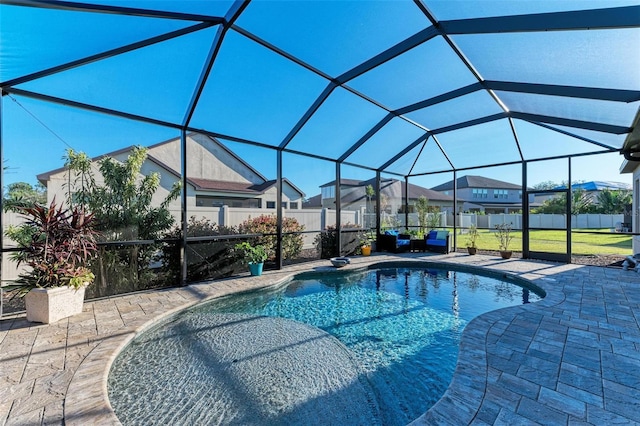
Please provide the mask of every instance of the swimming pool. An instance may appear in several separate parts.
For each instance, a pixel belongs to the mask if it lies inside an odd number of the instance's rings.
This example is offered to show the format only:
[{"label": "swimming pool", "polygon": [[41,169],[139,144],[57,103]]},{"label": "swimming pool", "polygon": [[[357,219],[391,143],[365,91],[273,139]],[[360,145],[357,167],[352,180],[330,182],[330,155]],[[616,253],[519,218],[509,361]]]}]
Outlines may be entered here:
[{"label": "swimming pool", "polygon": [[396,425],[405,424],[421,415],[441,397],[450,381],[455,367],[460,336],[468,321],[485,312],[508,306],[537,301],[541,298],[531,290],[503,280],[464,272],[435,269],[398,267],[343,274],[306,274],[280,288],[229,297],[199,306],[184,312],[136,338],[115,360],[109,378],[109,395],[114,410],[123,424],[373,424]]}]

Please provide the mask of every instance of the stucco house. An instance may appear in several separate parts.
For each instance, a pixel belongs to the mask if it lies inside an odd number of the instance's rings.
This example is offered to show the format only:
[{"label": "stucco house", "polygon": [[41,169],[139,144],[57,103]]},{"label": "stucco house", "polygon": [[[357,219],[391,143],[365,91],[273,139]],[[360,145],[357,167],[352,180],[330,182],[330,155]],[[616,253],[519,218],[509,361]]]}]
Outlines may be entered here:
[{"label": "stucco house", "polygon": [[[341,179],[340,183],[341,191],[341,209],[348,210],[375,209],[376,197],[375,193],[369,201],[365,189],[370,185],[375,189],[375,179],[364,180],[346,179]],[[387,213],[394,214],[404,212],[404,198],[406,182],[395,179],[386,178],[381,180],[380,187],[382,195],[381,202],[381,209]],[[423,195],[428,201],[430,206],[436,207],[441,211],[453,211],[453,197],[416,185],[409,183],[408,188],[408,204],[410,213],[415,211],[415,201]],[[318,207],[335,209],[335,181],[321,185],[321,194],[310,198],[304,207]]]},{"label": "stucco house", "polygon": [[[507,213],[522,210],[522,186],[502,181],[481,176],[469,175],[458,178],[456,181],[458,199],[463,201],[462,210],[470,212],[503,213]],[[447,195],[453,196],[453,180],[431,188],[431,190]]]},{"label": "stucco house", "polygon": [[[277,188],[275,179],[268,179],[213,137],[199,134],[189,134],[186,139],[189,156],[187,167],[187,207],[215,207],[222,206],[267,209],[275,209],[277,200]],[[159,204],[166,196],[175,182],[180,180],[180,139],[176,138],[149,146],[147,159],[142,166],[141,173],[145,175],[157,171],[161,177],[160,187],[154,196],[153,202]],[[63,167],[37,175],[38,180],[47,187],[48,201],[66,199],[66,188],[69,178],[68,171]],[[282,207],[288,209],[301,209],[305,194],[287,179],[283,179]],[[93,165],[96,177],[100,177],[98,170],[98,162],[102,157],[108,156],[124,162],[134,148],[132,146],[92,158]],[[168,206],[171,211],[180,211],[180,199]]]}]

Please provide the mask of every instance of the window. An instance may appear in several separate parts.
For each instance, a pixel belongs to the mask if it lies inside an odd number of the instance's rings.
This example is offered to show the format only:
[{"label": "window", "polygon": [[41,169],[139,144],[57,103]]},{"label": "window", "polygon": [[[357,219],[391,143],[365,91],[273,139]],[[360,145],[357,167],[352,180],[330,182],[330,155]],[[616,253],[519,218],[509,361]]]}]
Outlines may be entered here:
[{"label": "window", "polygon": [[287,202],[281,202],[281,207],[285,209],[287,208]]},{"label": "window", "polygon": [[335,186],[332,185],[332,186],[323,187],[321,191],[322,197],[323,199],[330,198],[335,198]]},{"label": "window", "polygon": [[221,207],[224,205],[231,207],[248,208],[261,208],[261,199],[257,198],[246,198],[226,197],[218,196],[200,195],[196,195],[196,206],[207,207]]},{"label": "window", "polygon": [[504,199],[508,198],[508,190],[494,190],[494,198],[497,199]]},{"label": "window", "polygon": [[449,193],[451,192],[447,190],[448,191],[443,191],[443,194],[447,195],[451,195]]},{"label": "window", "polygon": [[276,205],[275,201],[267,201],[266,204],[266,208],[269,209],[275,209],[275,205]]},{"label": "window", "polygon": [[519,193],[519,198],[521,201],[522,197],[522,190],[520,190]]},{"label": "window", "polygon": [[488,196],[488,191],[487,189],[483,189],[473,188],[472,191],[472,198],[487,198]]},{"label": "window", "polygon": [[298,209],[298,203],[296,202],[290,202],[289,204],[289,208],[292,209]]}]

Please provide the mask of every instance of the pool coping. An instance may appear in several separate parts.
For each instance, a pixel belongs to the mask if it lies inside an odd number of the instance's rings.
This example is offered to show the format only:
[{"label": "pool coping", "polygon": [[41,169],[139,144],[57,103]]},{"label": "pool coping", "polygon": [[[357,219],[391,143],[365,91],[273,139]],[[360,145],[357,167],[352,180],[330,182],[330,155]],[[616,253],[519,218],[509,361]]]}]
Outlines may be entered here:
[{"label": "pool coping", "polygon": [[[79,424],[120,424],[108,400],[107,379],[111,365],[120,351],[138,334],[180,311],[202,302],[242,291],[250,291],[282,284],[301,272],[309,271],[338,273],[368,269],[371,265],[388,262],[407,262],[450,267],[456,270],[474,271],[525,280],[543,289],[546,293],[546,298],[533,304],[504,308],[477,316],[466,326],[461,339],[458,361],[453,378],[443,397],[428,411],[411,424],[417,425],[450,423],[463,424],[485,424],[516,419],[538,421],[539,411],[531,408],[531,398],[550,410],[545,416],[556,416],[560,410],[553,400],[545,402],[551,392],[556,392],[536,383],[536,378],[517,383],[524,386],[522,391],[516,390],[518,401],[512,404],[514,397],[501,380],[516,380],[521,374],[492,365],[496,350],[505,351],[504,346],[497,345],[501,335],[507,335],[509,322],[521,318],[559,315],[558,308],[568,306],[560,322],[582,321],[579,312],[572,314],[571,309],[576,309],[575,300],[567,302],[567,290],[575,298],[582,298],[582,293],[573,291],[585,287],[585,283],[623,286],[631,311],[639,306],[634,294],[628,297],[631,286],[636,285],[637,275],[612,269],[527,261],[516,259],[506,260],[484,255],[470,256],[459,254],[440,255],[422,254],[400,255],[382,254],[369,257],[354,257],[351,265],[337,269],[322,261],[289,266],[281,271],[268,271],[261,277],[241,277],[196,284],[185,287],[148,292],[154,297],[164,297],[173,307],[144,314],[141,318],[134,317],[123,326],[95,339],[96,344],[77,366],[64,393],[63,423],[71,425]],[[567,398],[574,408],[562,418],[586,421],[588,417],[640,421],[620,407],[614,410],[590,395],[569,396],[565,393],[555,398]],[[617,352],[640,363],[640,356],[621,346],[630,342],[636,352],[640,350],[640,330],[637,319],[630,321],[625,320],[625,336],[612,324],[607,331],[604,323],[599,325],[602,335],[613,334],[617,340],[604,349],[618,356]],[[536,336],[523,335],[522,339],[511,343],[510,351],[519,356],[532,344],[541,345]],[[578,324],[574,329],[587,331],[591,320],[586,318],[586,325]],[[134,294],[114,298],[121,302],[140,295]],[[85,303],[85,310],[95,308],[99,301]],[[496,407],[495,401],[505,397],[503,407]],[[615,383],[618,393],[625,383]],[[10,413],[6,423],[11,424],[12,417]],[[496,396],[496,389],[506,394]],[[605,402],[607,395],[600,395]],[[578,389],[579,393],[589,389]]]}]

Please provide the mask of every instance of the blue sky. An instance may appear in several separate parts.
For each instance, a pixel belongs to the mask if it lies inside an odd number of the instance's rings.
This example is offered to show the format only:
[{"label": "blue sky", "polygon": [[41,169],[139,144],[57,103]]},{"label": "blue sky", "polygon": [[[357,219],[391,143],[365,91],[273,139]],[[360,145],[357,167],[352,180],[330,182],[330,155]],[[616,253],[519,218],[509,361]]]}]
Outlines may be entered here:
[{"label": "blue sky", "polygon": [[[228,32],[190,125],[277,147],[327,85],[327,79],[253,42],[234,30]],[[337,76],[430,25],[412,2],[396,1],[324,2],[257,2],[250,4],[236,24],[297,57],[328,76]],[[181,123],[217,28],[213,27],[133,52],[95,62],[36,81],[20,84],[17,88],[121,110],[161,120]],[[594,86],[640,90],[639,30],[587,31],[506,35],[496,34],[452,37],[485,79]],[[25,181],[34,183],[36,175],[62,166],[67,146],[94,156],[132,145],[151,145],[180,135],[176,130],[68,108],[18,96],[2,98],[2,132],[6,183]],[[0,77],[3,81],[193,24],[189,22],[1,6]],[[477,81],[439,36],[348,82],[349,86],[391,108],[399,108]],[[335,158],[385,116],[385,111],[344,89],[335,89],[316,113],[289,144],[289,148]],[[506,119],[438,135],[438,140],[457,167],[517,160],[518,154]],[[629,126],[639,103],[592,102],[548,96],[506,93],[498,93],[510,110],[526,110],[545,115],[571,114],[568,118],[600,121]],[[633,1],[426,1],[439,20],[521,13],[534,13],[637,4]],[[407,114],[408,118],[432,130],[448,125],[501,111],[501,107],[482,91]],[[424,132],[402,119],[393,119],[347,160],[376,168]],[[598,147],[520,120],[514,120],[525,158],[591,151]],[[319,192],[318,186],[334,179],[335,163],[284,154],[284,175],[311,197]],[[631,182],[631,175],[619,175],[621,155],[578,157],[572,163],[573,179]],[[275,178],[275,151],[232,143],[229,147],[268,178]],[[222,14],[230,2],[159,2],[131,1],[117,4],[138,7],[172,6],[184,12]],[[548,180],[560,182],[566,179],[566,160],[543,165],[530,165],[529,185]],[[442,156],[432,139],[425,146],[415,170],[427,172],[441,169]],[[517,183],[522,179],[519,165],[466,172]],[[557,127],[619,148],[625,137]],[[374,172],[344,166],[343,178],[368,179]],[[392,166],[393,171],[407,172],[421,146]],[[416,183],[429,187],[451,179],[451,174],[417,178]],[[620,67],[604,67],[608,57],[626,60]],[[531,56],[531,49],[565,44],[566,50],[543,49]]]}]

